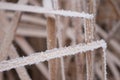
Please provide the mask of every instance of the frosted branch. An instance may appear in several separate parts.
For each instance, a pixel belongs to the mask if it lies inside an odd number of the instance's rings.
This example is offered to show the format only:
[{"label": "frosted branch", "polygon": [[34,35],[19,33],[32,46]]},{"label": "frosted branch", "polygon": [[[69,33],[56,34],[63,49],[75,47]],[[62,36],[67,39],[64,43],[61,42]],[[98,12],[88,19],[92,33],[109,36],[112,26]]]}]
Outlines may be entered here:
[{"label": "frosted branch", "polygon": [[38,64],[36,63],[47,61],[51,59],[63,57],[63,56],[74,55],[78,53],[82,53],[88,51],[94,51],[92,50],[97,49],[103,47],[101,48],[106,49],[106,42],[103,40],[99,40],[101,41],[95,41],[90,43],[84,44],[80,44],[73,46],[71,46],[63,48],[48,50],[44,52],[39,52],[26,57],[18,58],[5,61],[0,62],[0,72],[12,69],[13,68],[15,68],[27,65]]},{"label": "frosted branch", "polygon": [[103,57],[102,55],[103,59],[103,69],[104,75],[103,73],[104,77],[104,80],[107,80],[107,66],[106,59],[107,61],[106,57],[106,53],[105,50],[107,49],[103,48]]},{"label": "frosted branch", "polygon": [[62,10],[52,10],[37,6],[23,5],[10,3],[0,2],[0,9],[3,10],[10,10],[17,11],[28,12],[37,13],[46,14],[50,14],[62,16],[71,17],[79,17],[86,18],[90,19],[94,17],[93,14],[89,14],[84,12],[79,13],[81,12],[72,11]]}]

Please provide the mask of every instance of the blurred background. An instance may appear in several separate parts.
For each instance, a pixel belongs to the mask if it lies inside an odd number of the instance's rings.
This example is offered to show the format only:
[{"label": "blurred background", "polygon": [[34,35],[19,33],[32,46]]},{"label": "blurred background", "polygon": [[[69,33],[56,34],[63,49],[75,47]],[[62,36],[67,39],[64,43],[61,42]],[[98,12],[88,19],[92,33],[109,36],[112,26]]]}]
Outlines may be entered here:
[{"label": "blurred background", "polygon": [[[0,61],[4,60],[5,59],[12,59],[18,57],[26,56],[36,52],[44,51],[47,50],[47,35],[48,37],[47,31],[49,31],[46,27],[52,24],[53,26],[53,20],[49,19],[52,15],[36,14],[37,13],[21,12],[23,13],[7,10],[0,10],[0,45],[6,41],[6,45],[8,45],[8,46],[12,43],[16,49],[14,53],[16,54],[10,54],[10,50],[8,54],[4,54],[5,58],[4,59],[0,57]],[[66,10],[77,11],[81,12],[84,11],[90,13],[95,13],[96,17],[95,18],[95,23],[93,22],[95,28],[94,31],[94,40],[104,39],[107,43],[108,46],[106,51],[107,53],[107,79],[110,80],[120,80],[120,0],[96,0],[96,5],[92,8],[87,7],[87,5],[84,5],[90,0],[58,0],[58,4],[54,4],[53,10],[54,9],[61,9]],[[85,25],[83,18],[62,17],[60,16],[59,18],[55,19],[57,28],[60,28],[61,32],[61,37],[59,33],[54,33],[61,38],[58,38],[57,46],[55,47],[60,47],[59,39],[63,40],[62,41],[61,43],[62,47],[67,46],[69,46],[84,42],[84,29],[83,25]],[[47,62],[31,65],[25,66],[21,68],[14,69],[7,71],[1,72],[0,75],[0,80],[29,80],[29,76],[33,80],[48,80],[49,75],[48,71],[48,62],[46,61]],[[84,67],[86,66],[85,59],[85,55],[82,55],[82,58],[78,59],[75,54],[75,56],[70,56],[64,57],[64,62],[65,74],[66,80],[85,80],[86,78],[86,70]],[[101,55],[102,51],[99,49],[93,52],[94,56],[93,67],[93,79],[89,79],[92,80],[103,80],[103,75],[101,67],[102,65],[102,60]],[[0,0],[2,2],[8,2],[17,4],[21,1],[21,4],[31,5],[49,8],[51,9],[51,7],[49,7],[51,4],[53,0]],[[17,26],[17,28],[9,28],[13,26]],[[62,80],[60,76],[59,76],[57,80]],[[9,36],[4,37],[7,33]],[[94,10],[92,12],[88,9],[90,9]],[[79,77],[79,75],[84,77],[83,78]],[[95,0],[91,0],[89,1],[93,1]],[[24,2],[27,1],[26,3]],[[51,23],[49,22],[52,21]],[[78,60],[75,59],[77,58]],[[76,70],[79,69],[81,70]]]}]

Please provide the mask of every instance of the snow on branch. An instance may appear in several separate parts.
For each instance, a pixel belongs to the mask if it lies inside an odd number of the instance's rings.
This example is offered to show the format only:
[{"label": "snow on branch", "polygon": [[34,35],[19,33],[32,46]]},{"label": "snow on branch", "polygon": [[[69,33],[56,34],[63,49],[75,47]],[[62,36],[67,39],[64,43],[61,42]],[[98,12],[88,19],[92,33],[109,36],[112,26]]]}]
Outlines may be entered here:
[{"label": "snow on branch", "polygon": [[94,51],[92,50],[97,49],[103,47],[101,48],[106,49],[106,42],[103,40],[99,40],[101,41],[95,41],[90,43],[84,44],[80,44],[73,46],[71,46],[63,48],[48,50],[44,52],[41,52],[35,53],[29,56],[25,57],[18,58],[4,61],[0,62],[0,72],[12,69],[13,68],[15,68],[27,65],[38,64],[36,63],[47,61],[51,59],[63,57],[63,56],[74,55],[78,53],[82,53],[88,51]]},{"label": "snow on branch", "polygon": [[0,9],[3,10],[9,10],[20,11],[27,12],[38,13],[47,14],[51,14],[63,16],[70,17],[80,17],[90,19],[94,17],[93,14],[91,14],[83,12],[79,13],[81,12],[72,11],[62,10],[52,10],[42,7],[37,6],[23,5],[11,3],[0,2]]}]

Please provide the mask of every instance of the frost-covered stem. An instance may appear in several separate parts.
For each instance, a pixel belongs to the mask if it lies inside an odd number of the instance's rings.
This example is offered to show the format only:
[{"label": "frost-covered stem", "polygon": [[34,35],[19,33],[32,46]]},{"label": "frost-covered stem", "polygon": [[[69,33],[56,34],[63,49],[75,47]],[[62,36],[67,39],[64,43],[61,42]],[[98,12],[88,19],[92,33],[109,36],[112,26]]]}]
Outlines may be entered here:
[{"label": "frost-covered stem", "polygon": [[[17,11],[28,12],[37,13],[41,14],[39,13],[43,14],[56,15],[70,17],[80,17],[90,19],[94,17],[93,14],[91,14],[83,12],[80,13],[78,12],[67,10],[55,10],[47,8],[36,6],[25,5],[21,5],[10,3],[4,3],[0,2],[0,10],[8,10]],[[45,4],[48,5],[50,4]]]},{"label": "frost-covered stem", "polygon": [[[87,73],[87,80],[93,80],[93,54],[90,50],[89,52],[86,52],[86,68],[87,70],[86,69]],[[92,41],[92,40],[91,37],[92,39],[91,34],[91,29],[92,25],[91,24],[91,20],[85,20],[86,27],[84,24],[85,30],[85,42],[87,43]]]},{"label": "frost-covered stem", "polygon": [[103,47],[103,49],[102,60],[103,64],[102,62],[102,68],[103,76],[102,80],[107,80],[107,72],[106,69],[107,71],[106,67],[107,63],[106,62],[106,51],[105,53],[106,47]]},{"label": "frost-covered stem", "polygon": [[[95,23],[95,18],[91,19],[84,19],[84,24],[85,38],[85,42],[87,43],[93,41],[94,37],[94,33]],[[86,66],[87,76],[87,80],[93,80],[93,74],[94,76],[93,69],[93,60],[94,56],[93,58],[93,53],[90,51],[86,53]],[[96,10],[95,7],[95,0],[87,0],[85,3],[87,7],[86,11],[90,13],[93,13],[95,15]]]},{"label": "frost-covered stem", "polygon": [[26,57],[22,57],[14,59],[8,60],[7,60],[0,62],[0,72],[5,71],[10,69],[19,67],[27,65],[36,64],[40,62],[48,61],[49,60],[62,57],[65,56],[74,55],[79,53],[83,53],[88,51],[92,51],[99,48],[106,46],[106,42],[103,40],[99,40],[101,41],[97,41],[85,44],[80,44],[73,46],[66,47],[57,49],[48,50],[44,52],[33,53],[33,54]]}]

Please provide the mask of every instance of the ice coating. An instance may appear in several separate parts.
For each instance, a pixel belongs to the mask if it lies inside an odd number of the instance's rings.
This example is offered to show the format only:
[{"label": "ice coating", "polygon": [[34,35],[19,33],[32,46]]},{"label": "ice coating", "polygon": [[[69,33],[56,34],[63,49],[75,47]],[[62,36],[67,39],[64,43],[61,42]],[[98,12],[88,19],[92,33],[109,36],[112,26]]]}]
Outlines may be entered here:
[{"label": "ice coating", "polygon": [[[100,40],[98,41],[94,41],[90,43],[84,44],[80,44],[73,46],[66,47],[57,49],[47,50],[47,52],[41,52],[35,53],[31,55],[26,57],[22,57],[14,59],[4,61],[0,62],[0,72],[12,69],[13,68],[15,68],[27,65],[38,64],[36,63],[47,61],[51,59],[58,58],[65,56],[74,55],[80,53],[87,52],[85,51],[90,51],[100,48],[106,49],[106,42],[104,40]],[[106,64],[106,61],[103,62]]]},{"label": "ice coating", "polygon": [[10,10],[17,11],[28,12],[37,13],[46,14],[50,14],[62,16],[71,17],[80,17],[90,19],[94,17],[94,15],[92,14],[87,13],[83,12],[79,12],[67,10],[53,10],[42,7],[37,6],[23,5],[11,3],[0,2],[0,9],[3,10]]},{"label": "ice coating", "polygon": [[104,75],[104,80],[107,80],[107,73],[106,64],[107,66],[106,59],[106,51],[105,51],[107,46],[102,47],[103,49],[103,63],[104,67],[103,65]]}]

